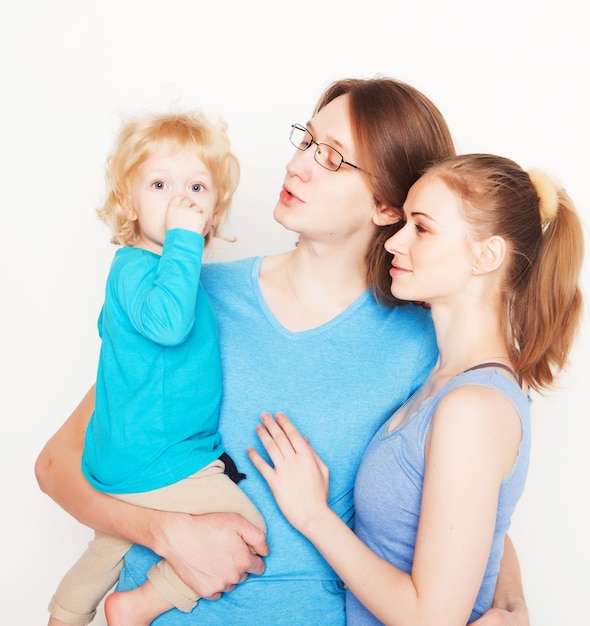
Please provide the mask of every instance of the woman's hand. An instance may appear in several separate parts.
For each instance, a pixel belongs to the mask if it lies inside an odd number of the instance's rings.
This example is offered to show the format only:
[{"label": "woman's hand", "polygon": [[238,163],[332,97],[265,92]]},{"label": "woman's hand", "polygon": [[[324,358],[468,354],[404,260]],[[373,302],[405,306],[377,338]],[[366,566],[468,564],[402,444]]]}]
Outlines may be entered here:
[{"label": "woman's hand", "polygon": [[312,520],[328,509],[329,470],[310,445],[306,438],[302,437],[287,417],[281,413],[276,413],[275,420],[269,413],[262,413],[261,418],[262,424],[257,425],[257,433],[273,464],[269,465],[253,448],[247,450],[249,458],[268,484],[280,509],[292,525],[305,534],[305,529]]}]

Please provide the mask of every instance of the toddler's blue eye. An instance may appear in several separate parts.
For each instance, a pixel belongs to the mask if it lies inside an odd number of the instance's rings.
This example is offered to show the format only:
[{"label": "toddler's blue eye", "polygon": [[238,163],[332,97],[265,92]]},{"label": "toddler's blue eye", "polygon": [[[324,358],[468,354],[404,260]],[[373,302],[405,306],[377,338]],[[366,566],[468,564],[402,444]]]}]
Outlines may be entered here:
[{"label": "toddler's blue eye", "polygon": [[201,184],[196,183],[191,186],[191,190],[194,192],[198,192],[202,191],[203,187]]},{"label": "toddler's blue eye", "polygon": [[161,181],[157,181],[153,183],[154,188],[157,189],[164,189],[165,184]]}]

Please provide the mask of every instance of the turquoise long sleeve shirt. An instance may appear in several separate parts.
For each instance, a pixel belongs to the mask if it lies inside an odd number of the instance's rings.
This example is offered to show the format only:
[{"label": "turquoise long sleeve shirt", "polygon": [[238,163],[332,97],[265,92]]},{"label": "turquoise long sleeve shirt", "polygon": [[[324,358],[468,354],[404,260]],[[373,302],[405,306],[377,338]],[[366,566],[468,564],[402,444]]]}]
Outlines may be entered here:
[{"label": "turquoise long sleeve shirt", "polygon": [[102,341],[97,375],[95,409],[87,430],[82,464],[84,475],[96,489],[109,493],[136,493],[163,487],[189,476],[220,456],[223,451],[217,430],[221,395],[221,371],[217,326],[213,310],[200,282],[201,264],[204,240],[200,234],[175,228],[167,232],[161,256],[143,249],[126,247],[116,251],[107,281],[105,299],[98,321],[99,333]]}]

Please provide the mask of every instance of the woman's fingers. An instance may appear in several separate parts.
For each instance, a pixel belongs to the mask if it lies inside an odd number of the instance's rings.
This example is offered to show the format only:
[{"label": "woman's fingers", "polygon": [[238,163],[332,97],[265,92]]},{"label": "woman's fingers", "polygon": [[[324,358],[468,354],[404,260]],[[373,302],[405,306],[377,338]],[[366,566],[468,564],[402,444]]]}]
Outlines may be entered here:
[{"label": "woman's fingers", "polygon": [[261,456],[254,448],[250,447],[246,451],[248,456],[255,467],[267,482],[268,482],[272,474],[273,469]]},{"label": "woman's fingers", "polygon": [[252,447],[247,450],[248,456],[256,468],[267,481],[272,480],[273,475],[279,467],[284,467],[287,461],[290,465],[302,462],[305,457],[311,457],[321,469],[323,464],[307,441],[298,431],[289,419],[282,413],[278,412],[274,418],[269,413],[263,412],[261,416],[261,423],[257,425],[256,432],[261,442],[272,462],[273,468]]},{"label": "woman's fingers", "polygon": [[262,444],[273,462],[276,463],[284,454],[283,449],[290,444],[283,439],[282,446],[283,450],[281,447],[280,442],[277,441],[277,437],[280,438],[281,430],[275,422],[273,418],[267,413],[263,413],[261,416],[262,423],[256,426],[256,432]]},{"label": "woman's fingers", "polygon": [[276,422],[279,426],[289,441],[294,450],[298,452],[301,451],[308,450],[310,447],[307,441],[299,432],[293,424],[285,414],[278,412],[276,415]]},{"label": "woman's fingers", "polygon": [[[278,412],[274,419],[269,413],[262,413],[261,418],[262,423],[268,434],[268,436],[284,456],[297,452],[306,450],[310,447],[289,419],[282,413]],[[263,432],[259,432],[259,436],[263,436],[267,440]]]}]

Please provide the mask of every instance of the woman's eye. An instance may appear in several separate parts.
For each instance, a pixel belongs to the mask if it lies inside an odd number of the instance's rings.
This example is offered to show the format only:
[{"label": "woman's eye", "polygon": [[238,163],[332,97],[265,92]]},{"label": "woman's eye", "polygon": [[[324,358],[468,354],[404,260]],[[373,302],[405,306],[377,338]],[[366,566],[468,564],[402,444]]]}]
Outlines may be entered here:
[{"label": "woman's eye", "polygon": [[203,185],[196,183],[192,185],[191,184],[191,189],[193,192],[197,192],[197,193],[203,190]]},{"label": "woman's eye", "polygon": [[427,231],[424,227],[419,224],[416,224],[415,227],[418,233],[426,233]]}]

